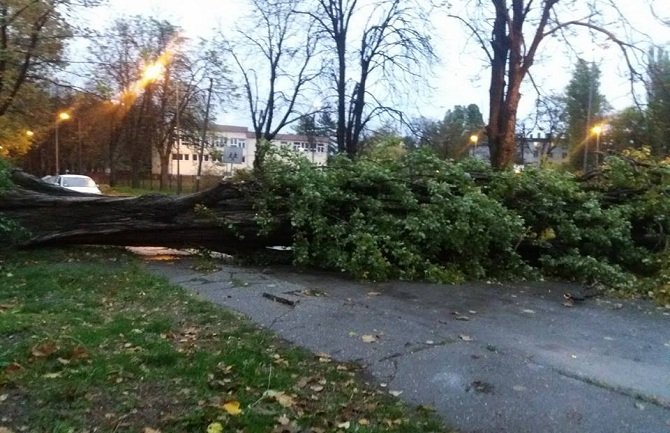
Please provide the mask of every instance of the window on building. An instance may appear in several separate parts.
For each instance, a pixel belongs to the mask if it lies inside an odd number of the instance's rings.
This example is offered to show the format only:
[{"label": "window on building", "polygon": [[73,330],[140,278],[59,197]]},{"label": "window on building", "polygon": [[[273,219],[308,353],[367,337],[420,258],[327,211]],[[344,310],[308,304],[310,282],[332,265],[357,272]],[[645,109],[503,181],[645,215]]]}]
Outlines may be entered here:
[{"label": "window on building", "polygon": [[242,139],[239,139],[238,142],[239,147],[243,149],[246,148],[246,140]]},{"label": "window on building", "polygon": [[178,154],[174,153],[172,153],[172,160],[178,160]]},{"label": "window on building", "polygon": [[295,151],[299,151],[301,147],[299,142],[294,142],[293,145],[293,150]]},{"label": "window on building", "polygon": [[197,154],[193,154],[192,156],[192,160],[195,161],[199,160],[198,159],[198,155]]},{"label": "window on building", "polygon": [[317,152],[319,153],[323,153],[325,152],[325,148],[324,144],[319,144],[321,143],[317,144]]},{"label": "window on building", "polygon": [[184,160],[189,160],[189,154],[184,154],[183,156]]}]

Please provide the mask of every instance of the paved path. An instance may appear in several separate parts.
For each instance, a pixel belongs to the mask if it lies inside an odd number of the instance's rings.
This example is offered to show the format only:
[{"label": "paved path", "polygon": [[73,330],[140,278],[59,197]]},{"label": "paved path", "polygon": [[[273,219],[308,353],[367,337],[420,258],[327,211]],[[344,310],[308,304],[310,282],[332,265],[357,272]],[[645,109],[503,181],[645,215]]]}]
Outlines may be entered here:
[{"label": "paved path", "polygon": [[[465,432],[480,433],[670,433],[670,312],[645,303],[610,300],[591,300],[570,309],[562,305],[565,285],[550,283],[505,286],[478,284],[447,286],[407,283],[363,284],[325,274],[301,274],[292,270],[227,267],[210,275],[193,271],[188,257],[172,262],[149,262],[149,268],[211,301],[235,309],[288,340],[313,351],[330,353],[336,360],[360,362],[387,390],[402,391],[401,397],[412,403],[432,406],[449,424]],[[275,301],[270,294],[295,306]]]}]

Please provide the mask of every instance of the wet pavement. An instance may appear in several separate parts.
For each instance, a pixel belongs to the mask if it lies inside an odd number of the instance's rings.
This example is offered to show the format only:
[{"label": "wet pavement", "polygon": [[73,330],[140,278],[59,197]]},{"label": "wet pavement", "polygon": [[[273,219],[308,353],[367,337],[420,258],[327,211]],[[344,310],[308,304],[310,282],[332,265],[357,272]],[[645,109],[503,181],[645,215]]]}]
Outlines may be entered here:
[{"label": "wet pavement", "polygon": [[563,293],[576,288],[560,283],[438,285],[400,282],[364,284],[331,274],[302,273],[290,268],[257,269],[224,265],[217,272],[205,273],[193,270],[194,259],[160,254],[161,260],[146,260],[149,269],[215,303],[240,312],[289,341],[315,352],[324,352],[341,361],[353,361],[363,365],[381,387],[411,403],[432,406],[450,425],[466,433],[577,433],[670,433],[670,311],[648,303],[607,299],[591,299],[570,308],[564,305]]}]

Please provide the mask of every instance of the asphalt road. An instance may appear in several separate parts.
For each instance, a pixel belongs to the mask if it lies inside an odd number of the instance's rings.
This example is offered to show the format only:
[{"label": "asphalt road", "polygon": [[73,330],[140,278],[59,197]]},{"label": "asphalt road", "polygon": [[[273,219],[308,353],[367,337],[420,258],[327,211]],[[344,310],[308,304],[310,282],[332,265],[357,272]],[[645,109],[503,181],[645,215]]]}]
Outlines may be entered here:
[{"label": "asphalt road", "polygon": [[224,266],[220,271],[207,274],[192,270],[192,259],[182,257],[173,261],[148,261],[149,269],[215,303],[238,311],[289,341],[313,351],[329,353],[336,360],[360,362],[381,386],[411,403],[431,406],[452,426],[464,432],[481,433],[670,433],[670,311],[647,303],[606,299],[591,299],[570,308],[563,305],[563,292],[575,288],[556,283],[503,285],[471,284],[452,286],[406,283],[363,284],[328,274],[303,274],[290,269],[258,269]]}]

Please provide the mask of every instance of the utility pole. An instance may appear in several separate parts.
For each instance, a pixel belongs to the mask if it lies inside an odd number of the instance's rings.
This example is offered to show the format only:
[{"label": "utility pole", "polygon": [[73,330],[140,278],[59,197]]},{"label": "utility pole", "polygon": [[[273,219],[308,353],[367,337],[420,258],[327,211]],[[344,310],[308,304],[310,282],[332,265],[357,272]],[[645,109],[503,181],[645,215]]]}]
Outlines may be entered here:
[{"label": "utility pole", "polygon": [[82,159],[82,137],[81,124],[81,120],[79,116],[77,116],[78,136],[77,160],[77,171],[79,174],[83,174]]},{"label": "utility pole", "polygon": [[210,82],[207,101],[205,114],[204,125],[202,133],[200,149],[198,161],[198,166],[196,180],[196,192],[199,192],[204,152],[209,123],[209,116],[211,104],[211,98],[213,87],[213,79],[209,78]]},{"label": "utility pole", "polygon": [[592,77],[593,62],[589,67],[589,85],[588,104],[587,108],[586,131],[586,137],[584,141],[583,169],[583,173],[586,173],[587,169],[588,155],[588,149],[590,137],[590,126],[591,122],[594,85],[594,77]]}]

